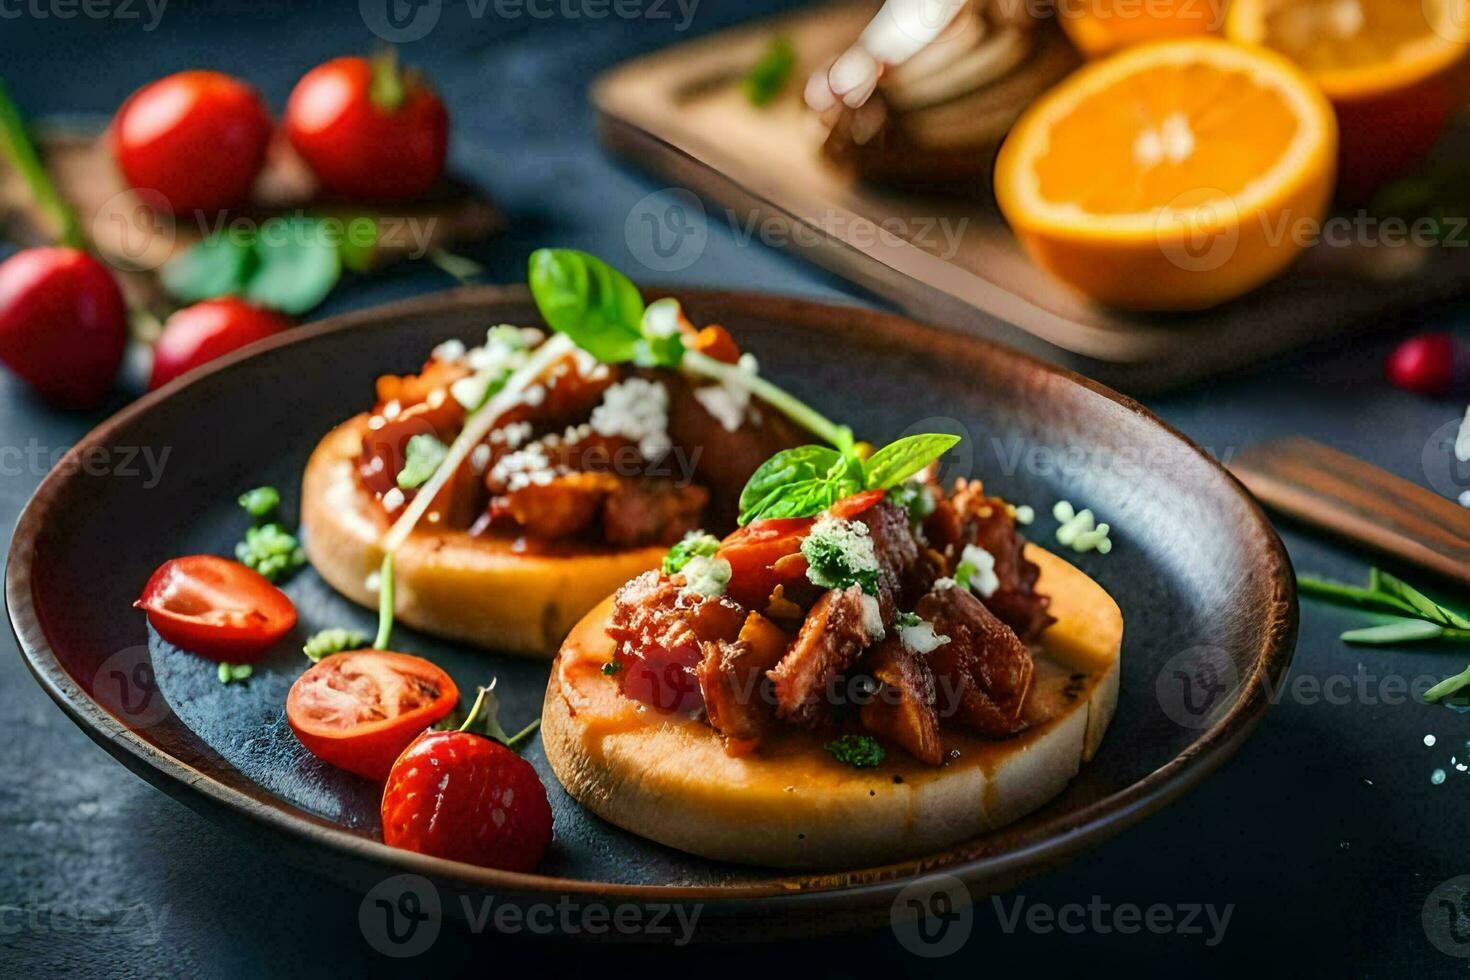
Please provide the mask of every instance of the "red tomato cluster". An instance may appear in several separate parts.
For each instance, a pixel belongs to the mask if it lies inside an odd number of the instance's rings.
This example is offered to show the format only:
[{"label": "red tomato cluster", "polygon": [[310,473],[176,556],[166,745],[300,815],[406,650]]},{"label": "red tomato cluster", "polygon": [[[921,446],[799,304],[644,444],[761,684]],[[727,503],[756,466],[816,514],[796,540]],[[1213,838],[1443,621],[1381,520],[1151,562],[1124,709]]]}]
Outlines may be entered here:
[{"label": "red tomato cluster", "polygon": [[[413,199],[424,194],[440,179],[447,151],[449,119],[442,101],[418,73],[401,72],[392,58],[341,57],[306,73],[290,95],[283,127],[285,135],[329,195],[373,201]],[[112,151],[122,174],[132,188],[157,192],[175,212],[218,210],[245,201],[265,163],[272,133],[271,116],[257,92],[242,80],[214,71],[185,71],[154,81],[131,96],[119,110],[110,132]]]},{"label": "red tomato cluster", "polygon": [[[447,151],[449,119],[443,103],[419,73],[400,71],[394,59],[349,57],[330,61],[305,74],[291,95],[283,125],[284,133],[329,196],[374,201],[412,199],[427,193],[441,178]],[[144,86],[123,102],[109,131],[109,142],[120,173],[132,188],[153,192],[175,212],[219,210],[246,201],[265,164],[274,130],[270,112],[257,92],[245,82],[220,72],[196,70],[175,73]],[[104,401],[119,370],[128,336],[126,307],[116,281],[99,262],[74,248],[24,250],[0,265],[0,359],[49,402],[65,408],[93,408]],[[233,299],[220,299],[183,309],[170,318],[156,347],[150,390],[203,363],[289,326],[289,319]]]},{"label": "red tomato cluster", "polygon": [[[285,700],[288,725],[313,755],[343,770],[386,784],[380,804],[384,841],[394,847],[493,868],[525,872],[536,867],[552,839],[552,816],[545,788],[532,766],[504,744],[465,730],[439,731],[430,729],[460,703],[459,690],[447,673],[422,657],[375,649],[359,649],[329,655],[299,676]],[[257,661],[295,627],[298,615],[289,597],[256,572],[239,563],[211,555],[193,555],[168,561],[151,576],[136,604],[163,639],[189,652],[228,664]]]}]

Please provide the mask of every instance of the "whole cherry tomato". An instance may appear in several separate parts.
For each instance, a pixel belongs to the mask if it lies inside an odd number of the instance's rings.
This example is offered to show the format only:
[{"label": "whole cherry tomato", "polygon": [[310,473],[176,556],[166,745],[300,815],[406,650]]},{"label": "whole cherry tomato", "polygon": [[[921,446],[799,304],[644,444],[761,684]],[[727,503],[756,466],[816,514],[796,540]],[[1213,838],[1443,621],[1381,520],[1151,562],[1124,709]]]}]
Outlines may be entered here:
[{"label": "whole cherry tomato", "polygon": [[254,306],[236,298],[226,297],[203,301],[175,312],[168,320],[154,347],[154,361],[149,384],[149,390],[157,388],[186,372],[224,354],[290,327],[291,321],[280,314]]},{"label": "whole cherry tomato", "polygon": [[387,778],[394,761],[417,736],[454,709],[460,697],[456,685],[444,671],[425,659],[401,653],[368,649],[330,655],[305,672],[291,687],[286,704],[287,721],[305,747],[327,763],[379,782]]},{"label": "whole cherry tomato", "polygon": [[442,172],[447,150],[449,121],[445,106],[423,79],[414,73],[401,73],[391,58],[343,57],[326,63],[307,73],[290,94],[284,127],[291,142],[329,194],[367,200],[404,200],[420,197],[436,184]]},{"label": "whole cherry tomato", "polygon": [[123,297],[113,276],[92,256],[68,247],[46,247],[23,250],[0,264],[0,359],[50,403],[67,408],[91,408],[103,402],[116,376],[127,342],[127,315]]},{"label": "whole cherry tomato", "polygon": [[138,90],[120,108],[110,132],[113,154],[126,181],[134,188],[154,190],[167,200],[175,213],[197,210],[215,211],[245,200],[264,163],[272,129],[270,115],[256,91],[233,77],[214,71],[185,71],[162,78]]},{"label": "whole cherry tomato", "polygon": [[[430,731],[419,736],[393,764],[381,803],[383,841],[390,846],[480,866],[519,872],[532,871],[552,840],[552,814],[545,788],[533,767],[504,744],[462,729],[457,731]],[[478,701],[465,727],[470,727],[480,706]]]},{"label": "whole cherry tomato", "polygon": [[206,553],[166,561],[150,578],[135,606],[144,609],[153,628],[166,640],[186,650],[210,659],[235,663],[252,661],[258,658],[295,626],[297,615],[291,600],[260,574],[242,564]]}]

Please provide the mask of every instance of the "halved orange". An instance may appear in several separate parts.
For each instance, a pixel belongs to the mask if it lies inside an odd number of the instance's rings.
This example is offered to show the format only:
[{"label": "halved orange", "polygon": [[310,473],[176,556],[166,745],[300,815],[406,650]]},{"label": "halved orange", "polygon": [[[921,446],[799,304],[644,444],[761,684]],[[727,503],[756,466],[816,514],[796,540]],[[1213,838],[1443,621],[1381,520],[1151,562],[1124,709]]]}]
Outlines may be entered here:
[{"label": "halved orange", "polygon": [[1218,31],[1223,27],[1226,0],[1083,0],[1059,3],[1056,8],[1057,16],[1068,37],[1085,56],[1093,58],[1131,46],[1152,41],[1202,35]]},{"label": "halved orange", "polygon": [[1185,39],[1144,44],[1082,68],[1028,109],[1001,148],[994,177],[997,202],[1033,261],[1094,300],[1138,311],[1200,309],[1231,299],[1274,277],[1298,254],[1319,227],[1332,192],[1337,136],[1331,105],[1301,70],[1277,53],[1214,39]]},{"label": "halved orange", "polygon": [[1411,171],[1434,144],[1460,102],[1453,73],[1470,52],[1470,0],[1233,0],[1227,20],[1227,35],[1234,40],[1267,46],[1284,54],[1306,70],[1328,95],[1337,111],[1341,133],[1340,189],[1347,200],[1362,200],[1387,179]]}]

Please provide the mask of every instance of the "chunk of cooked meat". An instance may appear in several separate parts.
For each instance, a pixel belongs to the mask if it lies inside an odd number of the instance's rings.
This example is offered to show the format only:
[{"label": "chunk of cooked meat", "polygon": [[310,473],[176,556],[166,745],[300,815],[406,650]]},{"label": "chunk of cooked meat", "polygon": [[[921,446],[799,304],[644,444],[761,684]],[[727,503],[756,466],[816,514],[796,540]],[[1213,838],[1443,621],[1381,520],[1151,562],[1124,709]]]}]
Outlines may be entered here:
[{"label": "chunk of cooked meat", "polygon": [[747,617],[734,644],[720,641],[704,644],[704,658],[698,670],[698,678],[710,724],[724,735],[746,741],[757,741],[775,721],[774,698],[767,672],[777,665],[790,643],[790,636],[759,613],[752,612]]},{"label": "chunk of cooked meat", "polygon": [[805,432],[779,412],[755,400],[751,401],[740,428],[735,432],[728,431],[695,394],[696,386],[680,374],[661,378],[669,394],[668,431],[674,450],[693,466],[696,479],[711,491],[713,505],[709,521],[710,527],[733,528],[736,524],[739,496],[751,474],[776,452],[812,441]]},{"label": "chunk of cooked meat", "polygon": [[921,576],[920,553],[904,510],[891,502],[883,500],[854,518],[868,528],[879,565],[878,599],[885,627],[891,626],[897,613],[910,607],[913,601],[932,585],[932,577],[919,588],[915,578]]},{"label": "chunk of cooked meat", "polygon": [[656,571],[648,571],[626,584],[616,595],[608,633],[616,643],[614,658],[621,668],[616,675],[624,694],[667,711],[691,711],[703,704],[696,672],[704,656],[703,643],[732,642],[738,637],[746,612],[725,598],[707,598],[683,592],[677,583]]},{"label": "chunk of cooked meat", "polygon": [[861,722],[869,731],[895,741],[917,759],[931,765],[941,765],[943,758],[934,678],[923,656],[911,650],[897,637],[890,637],[871,651],[866,658],[866,668],[880,684],[872,700],[861,709]]},{"label": "chunk of cooked meat", "polygon": [[603,502],[601,513],[604,538],[611,545],[625,547],[677,542],[686,533],[699,527],[704,510],[709,500],[709,493],[704,487],[695,485],[679,485],[665,480],[649,478],[622,478]]},{"label": "chunk of cooked meat", "polygon": [[491,519],[511,521],[530,536],[545,540],[555,540],[580,536],[592,526],[611,494],[617,492],[621,485],[620,479],[610,474],[573,472],[555,477],[545,484],[534,483],[495,497],[490,504]]},{"label": "chunk of cooked meat", "polygon": [[986,496],[979,480],[959,480],[950,499],[940,499],[924,524],[925,533],[931,545],[945,557],[951,571],[959,564],[965,545],[975,544],[995,557],[994,572],[1000,584],[993,594],[983,600],[985,605],[1024,640],[1032,641],[1055,620],[1047,612],[1051,599],[1034,591],[1040,568],[1024,557],[1025,543],[1005,502],[999,498]]},{"label": "chunk of cooked meat", "polygon": [[952,719],[960,726],[980,735],[998,737],[1012,734],[1022,729],[1021,710],[1035,670],[1031,654],[1013,630],[1000,620],[968,590],[952,587],[932,590],[919,601],[915,611],[923,619],[932,623],[935,632],[950,639],[929,654],[929,664],[936,682],[942,720]]},{"label": "chunk of cooked meat", "polygon": [[872,629],[865,605],[866,595],[855,585],[843,590],[829,590],[817,601],[806,616],[795,642],[769,675],[774,683],[778,717],[794,723],[813,727],[829,719],[833,705],[824,699],[833,680],[855,664],[866,646],[881,635],[881,630]]}]

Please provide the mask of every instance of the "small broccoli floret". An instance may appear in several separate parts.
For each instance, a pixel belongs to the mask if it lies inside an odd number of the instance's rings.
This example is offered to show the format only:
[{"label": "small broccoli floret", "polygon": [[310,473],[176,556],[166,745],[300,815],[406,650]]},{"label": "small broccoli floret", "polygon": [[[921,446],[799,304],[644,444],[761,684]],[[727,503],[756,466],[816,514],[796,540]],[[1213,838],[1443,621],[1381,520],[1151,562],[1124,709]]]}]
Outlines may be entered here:
[{"label": "small broccoli floret", "polygon": [[224,684],[229,684],[235,681],[245,680],[253,674],[253,667],[248,664],[233,664],[222,662],[218,665],[217,674],[218,680]]},{"label": "small broccoli floret", "polygon": [[253,517],[261,520],[271,515],[279,504],[280,499],[279,492],[272,486],[262,486],[251,490],[239,496],[238,501],[239,505]]},{"label": "small broccoli floret", "polygon": [[287,532],[280,524],[272,522],[248,529],[244,540],[236,545],[235,553],[238,560],[273,582],[284,575],[288,575],[306,563],[306,556],[295,536]]},{"label": "small broccoli floret", "polygon": [[403,490],[415,489],[429,480],[444,461],[448,453],[448,447],[433,434],[421,433],[410,438],[405,448],[405,462],[396,479],[398,486]]},{"label": "small broccoli floret", "polygon": [[673,575],[683,570],[694,557],[713,557],[719,549],[720,543],[713,535],[698,530],[687,533],[682,540],[673,546],[665,556],[662,563],[662,572],[667,575]]},{"label": "small broccoli floret", "polygon": [[887,499],[906,511],[911,523],[921,522],[933,512],[936,505],[933,493],[928,486],[914,479],[897,484],[887,492]]},{"label": "small broccoli floret", "polygon": [[307,658],[315,663],[327,656],[349,650],[361,649],[367,645],[367,637],[357,631],[343,628],[328,628],[315,633],[303,646],[303,652]]},{"label": "small broccoli floret", "polygon": [[881,764],[886,756],[884,750],[874,737],[863,735],[845,735],[825,745],[824,749],[833,755],[836,760],[856,768],[873,768]]},{"label": "small broccoli floret", "polygon": [[808,561],[807,577],[813,584],[830,589],[845,589],[857,583],[867,595],[876,595],[879,567],[873,542],[866,526],[860,523],[829,517],[822,517],[801,544],[801,551]]}]

